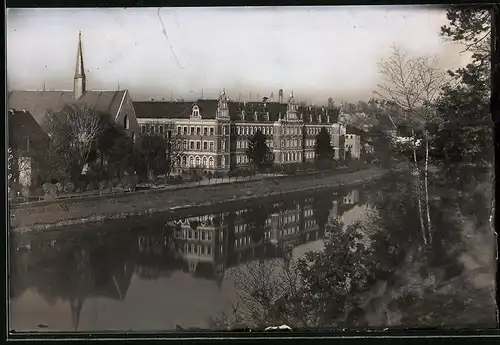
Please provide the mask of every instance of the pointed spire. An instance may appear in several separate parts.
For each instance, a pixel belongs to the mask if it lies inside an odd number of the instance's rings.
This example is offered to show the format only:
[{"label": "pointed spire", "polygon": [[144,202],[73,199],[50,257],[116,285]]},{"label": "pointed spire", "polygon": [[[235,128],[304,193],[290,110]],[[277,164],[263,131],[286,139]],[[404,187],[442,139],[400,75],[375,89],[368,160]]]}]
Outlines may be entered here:
[{"label": "pointed spire", "polygon": [[78,297],[77,298],[71,299],[70,300],[71,316],[72,326],[75,331],[78,330],[81,311],[83,304],[82,300]]},{"label": "pointed spire", "polygon": [[82,97],[85,91],[86,81],[84,66],[83,59],[83,53],[81,35],[81,30],[79,33],[79,38],[77,50],[76,64],[75,68],[74,81],[74,99],[78,99]]}]

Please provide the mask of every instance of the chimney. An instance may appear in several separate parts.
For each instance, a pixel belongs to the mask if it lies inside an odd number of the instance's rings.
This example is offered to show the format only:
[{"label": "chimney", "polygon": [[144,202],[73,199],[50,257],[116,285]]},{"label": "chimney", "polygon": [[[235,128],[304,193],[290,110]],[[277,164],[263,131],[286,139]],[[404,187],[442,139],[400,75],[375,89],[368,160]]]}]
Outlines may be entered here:
[{"label": "chimney", "polygon": [[280,89],[279,92],[279,103],[283,103],[283,89]]}]

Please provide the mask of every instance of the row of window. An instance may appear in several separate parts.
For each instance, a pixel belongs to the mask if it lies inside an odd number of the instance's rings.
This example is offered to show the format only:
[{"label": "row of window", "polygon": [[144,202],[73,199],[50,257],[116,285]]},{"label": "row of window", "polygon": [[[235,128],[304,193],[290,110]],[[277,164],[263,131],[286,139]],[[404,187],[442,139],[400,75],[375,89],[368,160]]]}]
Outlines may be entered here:
[{"label": "row of window", "polygon": [[240,164],[245,164],[249,163],[249,159],[248,156],[244,155],[238,155],[237,158],[237,163]]},{"label": "row of window", "polygon": [[141,131],[144,135],[145,133],[152,134],[159,134],[161,135],[165,133],[169,133],[169,131],[171,135],[171,130],[167,129],[170,127],[168,125],[164,125],[160,124],[160,125],[153,124],[149,125],[144,124],[142,125],[141,126]]},{"label": "row of window", "polygon": [[313,220],[309,220],[304,222],[305,229],[309,229],[314,227],[316,226],[316,222]]},{"label": "row of window", "polygon": [[174,235],[176,239],[187,239],[206,240],[211,241],[212,239],[212,231],[200,230],[192,230],[182,229],[184,230],[176,231]]},{"label": "row of window", "polygon": [[307,159],[311,159],[315,158],[315,152],[305,152],[304,155],[305,153],[305,158]]},{"label": "row of window", "polygon": [[[238,140],[236,143],[237,149],[247,149],[248,147],[248,141],[246,140]],[[272,148],[273,146],[273,141],[271,140],[266,140],[266,144],[268,148]]]},{"label": "row of window", "polygon": [[[215,152],[215,142],[213,141],[188,140],[184,140],[182,146],[184,150],[189,150],[206,151]],[[180,147],[180,140],[178,140],[177,143],[178,147]]]},{"label": "row of window", "polygon": [[237,126],[237,134],[240,135],[253,135],[259,130],[265,135],[272,135],[273,133],[273,127],[267,126]]},{"label": "row of window", "polygon": [[302,146],[302,140],[300,139],[283,139],[282,142],[282,146],[286,147],[287,148],[297,148]]},{"label": "row of window", "polygon": [[284,153],[281,153],[281,161],[284,162],[300,162],[302,159],[302,153],[300,152],[288,152]]},{"label": "row of window", "polygon": [[[209,126],[189,126],[191,127],[185,126],[177,126],[177,134],[179,135],[183,134],[184,135],[202,135],[202,132],[204,136],[211,135],[212,137],[215,133],[215,129],[213,126],[207,127]],[[189,131],[188,133],[188,129],[189,127]]]},{"label": "row of window", "polygon": [[178,157],[177,162],[178,165],[182,167],[186,167],[193,168],[197,167],[202,168],[214,168],[215,164],[214,158],[210,156],[211,157],[204,156],[200,158],[199,156],[193,157],[195,156],[189,156],[189,158],[186,156],[181,156],[183,157]]},{"label": "row of window", "polygon": [[295,213],[288,215],[281,217],[280,216],[279,226],[283,226],[288,224],[291,223],[299,221],[299,215]]},{"label": "row of window", "polygon": [[[212,254],[212,247],[207,245],[201,245],[187,244],[188,243],[184,244],[184,253],[191,254],[195,254],[201,256],[211,256]],[[182,247],[179,247],[179,253],[183,253]],[[221,248],[221,253],[222,251],[222,246]]]}]

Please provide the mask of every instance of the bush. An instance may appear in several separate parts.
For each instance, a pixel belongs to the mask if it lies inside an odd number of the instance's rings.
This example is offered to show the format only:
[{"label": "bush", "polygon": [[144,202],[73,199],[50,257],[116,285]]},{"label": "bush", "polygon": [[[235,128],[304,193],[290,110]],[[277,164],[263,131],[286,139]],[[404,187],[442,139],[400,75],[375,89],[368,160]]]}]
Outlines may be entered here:
[{"label": "bush", "polygon": [[67,182],[64,186],[64,190],[66,193],[70,193],[74,192],[76,188],[74,183],[70,181],[71,182]]},{"label": "bush", "polygon": [[103,181],[105,180],[101,181],[98,184],[98,189],[101,191],[107,188],[108,186],[108,185],[107,181]]},{"label": "bush", "polygon": [[32,194],[29,187],[25,186],[24,185],[21,189],[21,192],[22,196],[27,197],[28,197]]},{"label": "bush", "polygon": [[57,181],[56,186],[58,193],[62,193],[64,190],[64,184],[62,182],[58,182]]},{"label": "bush", "polygon": [[114,187],[120,189],[124,188],[123,184],[120,182]]},{"label": "bush", "polygon": [[57,196],[58,192],[57,187],[55,184],[49,183],[44,183],[42,186],[45,195],[49,196],[53,196],[53,197]]},{"label": "bush", "polygon": [[137,174],[132,174],[134,175],[128,175],[124,176],[124,177],[121,182],[122,182],[123,186],[128,188],[133,191],[134,191],[139,181],[139,178]]},{"label": "bush", "polygon": [[97,185],[96,181],[89,181],[87,185],[86,186],[85,190],[88,191],[93,191],[97,189]]},{"label": "bush", "polygon": [[121,182],[119,178],[113,178],[110,183],[112,187],[117,187],[119,183],[120,185],[121,183]]}]

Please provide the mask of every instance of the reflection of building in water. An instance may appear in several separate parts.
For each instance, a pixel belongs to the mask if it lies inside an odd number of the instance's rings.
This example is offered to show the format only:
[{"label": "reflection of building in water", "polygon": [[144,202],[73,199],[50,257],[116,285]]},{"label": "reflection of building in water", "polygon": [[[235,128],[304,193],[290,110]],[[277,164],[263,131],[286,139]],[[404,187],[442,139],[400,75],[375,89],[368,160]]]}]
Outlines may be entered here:
[{"label": "reflection of building in water", "polygon": [[350,193],[345,197],[327,192],[317,196],[272,203],[263,203],[240,210],[174,220],[165,223],[163,219],[126,231],[122,229],[115,233],[108,231],[86,233],[52,241],[28,240],[24,243],[17,243],[12,246],[10,296],[15,299],[28,289],[34,289],[51,305],[61,298],[70,304],[74,329],[78,328],[79,315],[83,305],[89,298],[96,297],[118,300],[123,300],[127,293],[133,271],[143,279],[156,279],[180,270],[190,273],[196,277],[214,280],[220,285],[227,268],[258,259],[288,258],[290,248],[321,239],[325,228],[317,223],[323,218],[336,218],[352,206],[342,201],[351,202],[361,198],[358,192]]},{"label": "reflection of building in water", "polygon": [[[59,298],[69,303],[70,312],[73,329],[78,330],[79,317],[83,304],[90,298],[102,297],[117,300],[124,300],[128,290],[134,269],[133,264],[134,258],[129,251],[134,246],[122,238],[118,238],[114,235],[101,236],[97,234],[78,238],[61,239],[43,242],[41,241],[23,245],[14,249],[13,255],[10,290],[11,290],[11,298],[19,297],[19,292],[27,288],[34,290],[52,306]],[[126,240],[127,234],[123,234]]]},{"label": "reflection of building in water", "polygon": [[347,193],[343,198],[343,203],[346,204],[350,205],[351,204],[356,204],[359,202],[360,196],[359,190],[355,189]]}]

